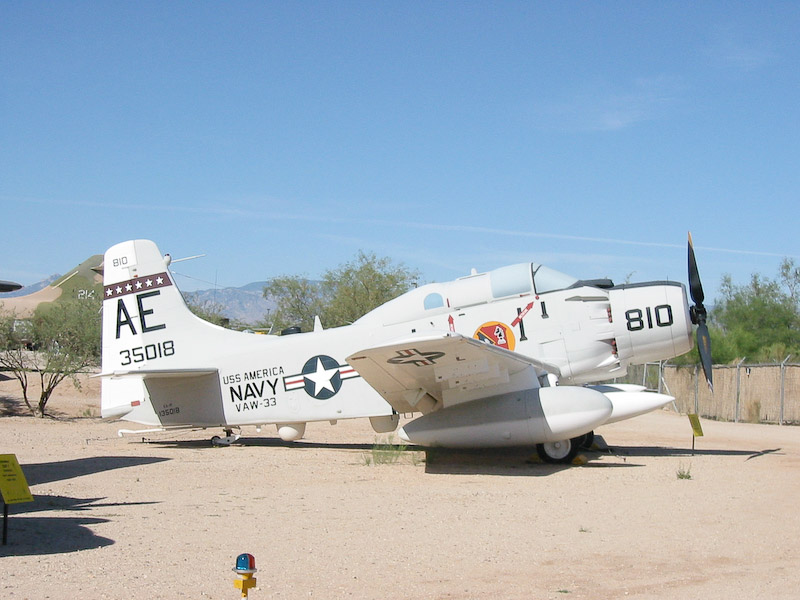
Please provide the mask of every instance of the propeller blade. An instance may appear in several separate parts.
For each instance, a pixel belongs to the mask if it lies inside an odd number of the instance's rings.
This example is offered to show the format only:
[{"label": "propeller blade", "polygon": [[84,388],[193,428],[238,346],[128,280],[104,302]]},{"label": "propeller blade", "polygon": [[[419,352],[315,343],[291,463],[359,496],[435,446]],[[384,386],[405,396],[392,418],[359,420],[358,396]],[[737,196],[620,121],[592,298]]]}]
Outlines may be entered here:
[{"label": "propeller blade", "polygon": [[702,366],[709,388],[713,392],[713,374],[711,352],[711,342],[708,328],[705,321],[698,326],[697,333],[697,344]]},{"label": "propeller blade", "polygon": [[690,308],[692,322],[698,325],[697,332],[697,345],[701,363],[709,389],[713,392],[713,375],[711,351],[711,341],[707,323],[707,311],[703,304],[704,294],[700,278],[693,246],[691,231],[688,235],[688,265],[690,294],[695,305]]},{"label": "propeller blade", "polygon": [[688,240],[688,264],[689,278],[690,294],[694,303],[700,307],[703,303],[704,299],[704,294],[698,271],[691,234],[689,231]]}]

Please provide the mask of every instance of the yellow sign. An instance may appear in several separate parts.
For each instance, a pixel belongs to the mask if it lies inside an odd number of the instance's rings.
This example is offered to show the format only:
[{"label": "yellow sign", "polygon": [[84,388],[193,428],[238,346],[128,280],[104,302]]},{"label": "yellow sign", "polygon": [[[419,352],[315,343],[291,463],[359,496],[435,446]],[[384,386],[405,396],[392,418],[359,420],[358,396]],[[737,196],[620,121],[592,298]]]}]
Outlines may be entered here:
[{"label": "yellow sign", "polygon": [[689,419],[693,430],[694,437],[702,437],[704,434],[700,422],[698,414],[688,414]]},{"label": "yellow sign", "polygon": [[30,502],[34,500],[29,488],[23,472],[14,454],[2,454],[0,457],[0,492],[2,492],[3,501],[7,504]]}]

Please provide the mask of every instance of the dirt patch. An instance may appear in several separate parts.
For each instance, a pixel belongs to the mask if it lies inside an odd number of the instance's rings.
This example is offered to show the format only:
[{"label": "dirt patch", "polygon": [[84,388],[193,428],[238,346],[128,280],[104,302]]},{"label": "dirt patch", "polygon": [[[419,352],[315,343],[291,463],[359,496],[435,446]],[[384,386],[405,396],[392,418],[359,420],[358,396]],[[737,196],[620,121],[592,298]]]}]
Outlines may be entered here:
[{"label": "dirt patch", "polygon": [[[248,552],[256,556],[258,587],[249,598],[395,598],[399,599],[526,598],[795,598],[800,585],[796,557],[800,549],[800,514],[795,503],[800,491],[800,428],[702,421],[705,433],[691,453],[692,435],[687,418],[663,411],[598,429],[610,451],[588,453],[585,467],[560,467],[536,463],[529,450],[436,454],[426,463],[421,452],[406,448],[392,465],[366,464],[375,436],[366,420],[308,424],[306,439],[295,443],[280,442],[272,428],[259,434],[248,428],[240,445],[216,449],[207,442],[217,430],[117,437],[117,428],[130,426],[82,416],[89,405],[98,410],[99,391],[93,379],[80,392],[65,383],[50,404],[61,420],[2,417],[3,451],[17,454],[37,501],[11,507],[8,547],[0,547],[0,598],[236,598],[232,570],[237,554]],[[0,396],[14,398],[13,386],[0,381]]]},{"label": "dirt patch", "polygon": [[63,293],[62,289],[51,286],[47,286],[41,290],[25,296],[6,298],[0,299],[0,309],[7,312],[13,312],[18,319],[31,319],[35,310],[41,303],[52,302],[58,299]]}]

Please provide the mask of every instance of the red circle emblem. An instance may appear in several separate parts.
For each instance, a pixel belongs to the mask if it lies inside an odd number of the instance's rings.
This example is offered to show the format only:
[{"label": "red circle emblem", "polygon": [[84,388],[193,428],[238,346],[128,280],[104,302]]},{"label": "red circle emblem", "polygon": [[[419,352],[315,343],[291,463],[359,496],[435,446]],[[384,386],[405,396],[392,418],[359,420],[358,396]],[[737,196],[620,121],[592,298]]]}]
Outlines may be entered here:
[{"label": "red circle emblem", "polygon": [[514,334],[511,328],[507,325],[500,322],[494,321],[485,323],[476,330],[473,336],[475,339],[513,351],[515,347],[516,342]]}]

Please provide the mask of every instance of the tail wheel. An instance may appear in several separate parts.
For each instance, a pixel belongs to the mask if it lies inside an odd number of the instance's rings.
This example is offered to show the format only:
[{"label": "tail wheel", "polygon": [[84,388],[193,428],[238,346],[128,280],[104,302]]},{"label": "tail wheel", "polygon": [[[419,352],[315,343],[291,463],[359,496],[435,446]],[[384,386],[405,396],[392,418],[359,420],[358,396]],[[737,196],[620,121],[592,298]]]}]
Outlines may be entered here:
[{"label": "tail wheel", "polygon": [[570,463],[576,456],[580,446],[580,439],[576,438],[573,440],[564,440],[539,444],[536,447],[538,455],[544,462],[553,463]]},{"label": "tail wheel", "polygon": [[241,437],[241,433],[235,433],[235,435],[231,429],[225,429],[226,437],[221,437],[217,435],[212,436],[211,441],[212,446],[229,446],[237,441]]}]

